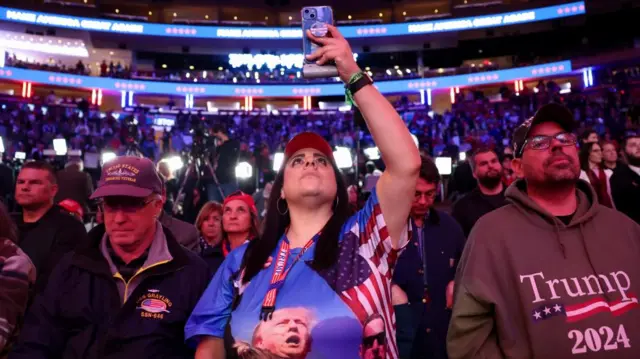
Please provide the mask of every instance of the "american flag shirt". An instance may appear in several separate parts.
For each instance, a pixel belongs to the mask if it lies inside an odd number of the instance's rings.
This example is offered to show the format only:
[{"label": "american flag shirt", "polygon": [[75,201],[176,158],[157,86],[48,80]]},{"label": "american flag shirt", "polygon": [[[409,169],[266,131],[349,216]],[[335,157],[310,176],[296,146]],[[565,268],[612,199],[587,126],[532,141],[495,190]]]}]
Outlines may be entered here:
[{"label": "american flag shirt", "polygon": [[[202,335],[223,337],[226,324],[229,320],[234,341],[245,350],[267,351],[280,357],[293,358],[358,358],[363,356],[363,337],[372,333],[364,334],[365,325],[375,316],[382,319],[385,337],[384,358],[399,358],[395,335],[395,316],[391,300],[391,287],[392,271],[400,251],[394,249],[374,190],[363,208],[345,222],[339,242],[339,257],[332,268],[318,272],[311,268],[315,245],[305,252],[298,263],[292,267],[284,283],[278,292],[273,319],[264,323],[258,320],[264,296],[269,289],[274,263],[254,277],[249,284],[241,285],[239,280],[233,280],[234,273],[238,273],[246,245],[230,253],[195,308],[185,328],[186,340],[195,345]],[[290,266],[301,249],[295,248],[290,250],[286,268]],[[232,311],[233,290],[241,292],[241,301]],[[408,228],[402,232],[399,249],[408,242]],[[276,258],[279,243],[271,257]]]}]

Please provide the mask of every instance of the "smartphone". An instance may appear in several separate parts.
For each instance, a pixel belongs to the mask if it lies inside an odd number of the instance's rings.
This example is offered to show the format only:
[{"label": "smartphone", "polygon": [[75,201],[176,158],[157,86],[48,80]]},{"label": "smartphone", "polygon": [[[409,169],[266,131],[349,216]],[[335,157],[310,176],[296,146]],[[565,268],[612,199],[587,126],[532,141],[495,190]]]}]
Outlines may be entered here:
[{"label": "smartphone", "polygon": [[301,11],[303,38],[303,53],[305,56],[302,73],[303,77],[307,79],[338,77],[337,67],[333,64],[327,64],[320,66],[313,62],[306,61],[306,55],[313,53],[321,46],[311,41],[307,34],[307,30],[310,30],[313,35],[317,37],[324,37],[328,35],[328,31],[327,24],[334,24],[332,7],[326,6],[318,6],[316,7],[304,7]]}]

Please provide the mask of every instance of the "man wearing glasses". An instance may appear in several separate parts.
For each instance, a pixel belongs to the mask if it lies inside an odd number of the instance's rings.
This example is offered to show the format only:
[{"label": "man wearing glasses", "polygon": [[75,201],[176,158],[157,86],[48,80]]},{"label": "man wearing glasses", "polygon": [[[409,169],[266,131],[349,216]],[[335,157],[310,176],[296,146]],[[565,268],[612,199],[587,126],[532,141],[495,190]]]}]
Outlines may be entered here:
[{"label": "man wearing glasses", "polygon": [[[423,358],[446,359],[446,336],[451,314],[454,275],[465,243],[465,237],[461,226],[449,215],[433,208],[439,189],[440,177],[437,167],[431,159],[423,157],[411,210],[412,235],[410,242],[399,258],[394,273],[393,281],[401,290],[396,289],[392,292],[397,318],[398,335],[401,344],[400,353],[402,358]],[[405,297],[404,302],[397,297]]]},{"label": "man wearing glasses", "polygon": [[510,204],[486,215],[478,221],[469,238],[456,274],[453,313],[448,335],[448,351],[450,358],[568,358],[580,353],[585,358],[640,358],[640,346],[631,344],[640,341],[640,311],[636,294],[640,289],[640,226],[619,212],[598,204],[595,192],[586,182],[579,180],[580,167],[577,152],[573,115],[569,110],[557,103],[544,106],[530,119],[517,128],[513,135],[514,153],[513,168],[519,179],[505,192]]},{"label": "man wearing glasses", "polygon": [[43,293],[37,296],[26,317],[18,344],[10,358],[182,358],[193,357],[193,353],[184,343],[183,330],[186,320],[203,292],[210,278],[206,264],[196,255],[181,247],[166,228],[158,220],[163,206],[161,181],[151,160],[134,157],[119,157],[103,166],[101,180],[91,199],[100,199],[104,222],[89,233],[89,241],[62,259],[53,272]]}]

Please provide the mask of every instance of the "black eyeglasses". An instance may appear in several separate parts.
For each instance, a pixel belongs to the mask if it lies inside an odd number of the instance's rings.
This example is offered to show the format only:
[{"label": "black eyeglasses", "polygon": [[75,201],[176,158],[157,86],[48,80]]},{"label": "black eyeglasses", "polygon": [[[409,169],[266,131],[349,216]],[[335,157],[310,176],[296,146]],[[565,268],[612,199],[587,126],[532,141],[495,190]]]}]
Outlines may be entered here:
[{"label": "black eyeglasses", "polygon": [[154,198],[148,199],[143,198],[123,197],[119,197],[115,198],[111,197],[104,197],[99,203],[103,209],[104,212],[112,213],[121,210],[127,213],[134,213],[144,208],[150,203],[154,201]]},{"label": "black eyeglasses", "polygon": [[386,335],[384,331],[382,332],[371,336],[365,337],[363,338],[362,342],[365,347],[372,347],[377,340],[378,344],[378,345],[382,345],[386,343]]},{"label": "black eyeglasses", "polygon": [[531,137],[526,139],[520,151],[520,156],[524,151],[524,149],[527,148],[534,150],[545,150],[551,147],[551,144],[554,139],[559,142],[561,146],[575,146],[577,142],[577,138],[575,134],[567,132],[562,132],[555,135],[539,135]]}]

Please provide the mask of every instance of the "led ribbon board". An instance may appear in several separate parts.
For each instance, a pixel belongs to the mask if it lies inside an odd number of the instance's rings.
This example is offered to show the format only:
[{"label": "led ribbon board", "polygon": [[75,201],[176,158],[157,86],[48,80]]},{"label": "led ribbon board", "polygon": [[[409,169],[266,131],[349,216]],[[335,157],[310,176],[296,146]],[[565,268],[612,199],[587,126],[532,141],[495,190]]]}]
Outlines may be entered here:
[{"label": "led ribbon board", "polygon": [[[91,31],[97,31],[124,34],[192,38],[221,39],[227,38],[238,39],[299,39],[303,36],[301,29],[288,27],[233,27],[172,25],[78,17],[31,11],[4,7],[0,7],[0,21],[7,21],[34,24],[50,27],[57,27]],[[340,26],[340,30],[346,38],[397,36],[432,33],[436,33],[496,27],[555,19],[586,14],[584,1],[559,5],[512,12],[462,18],[410,23],[347,26]]]},{"label": "led ribbon board", "polygon": [[[127,80],[100,77],[75,75],[43,71],[6,67],[0,70],[0,79],[61,86],[92,89],[96,88],[105,91],[166,94],[171,95],[219,96],[223,97],[258,96],[288,97],[317,96],[344,96],[344,85],[339,83],[323,84],[286,84],[260,85],[214,84]],[[375,86],[384,94],[416,92],[421,90],[482,85],[507,82],[523,79],[530,79],[561,75],[572,72],[572,66],[570,60],[539,65],[478,73],[430,78],[423,78],[375,82]]]}]

